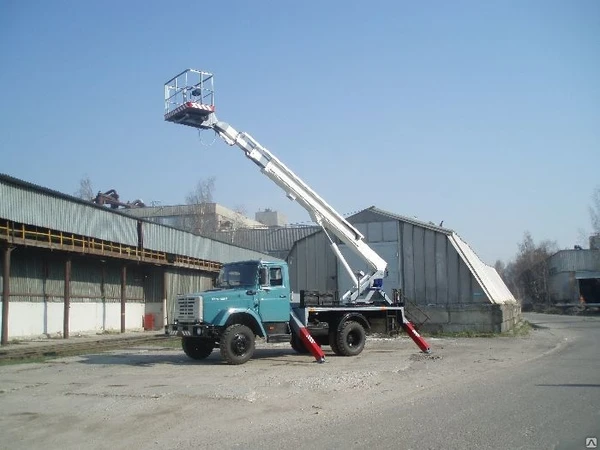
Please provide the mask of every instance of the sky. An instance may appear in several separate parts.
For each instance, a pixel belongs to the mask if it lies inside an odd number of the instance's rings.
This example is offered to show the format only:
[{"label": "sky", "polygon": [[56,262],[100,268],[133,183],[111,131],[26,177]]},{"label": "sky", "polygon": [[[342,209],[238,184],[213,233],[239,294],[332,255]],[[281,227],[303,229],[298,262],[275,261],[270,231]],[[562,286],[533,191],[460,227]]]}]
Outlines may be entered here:
[{"label": "sky", "polygon": [[217,116],[267,147],[341,214],[350,214],[371,206],[453,229],[466,240],[486,264],[513,259],[526,230],[538,241],[549,239],[564,249],[583,243],[591,228],[589,212],[593,191],[600,183],[600,4],[597,0],[559,1],[371,1],[225,1],[211,2],[0,0],[0,83],[4,105],[0,111],[0,173],[73,195],[84,177],[90,179],[95,191],[117,190],[121,199],[165,205],[182,204],[199,181],[215,177],[214,201],[231,208],[243,208],[250,216],[266,207],[283,212],[291,223],[310,221],[307,211],[292,201],[235,147],[228,147],[210,132],[164,122],[164,82],[188,67],[214,73]]}]

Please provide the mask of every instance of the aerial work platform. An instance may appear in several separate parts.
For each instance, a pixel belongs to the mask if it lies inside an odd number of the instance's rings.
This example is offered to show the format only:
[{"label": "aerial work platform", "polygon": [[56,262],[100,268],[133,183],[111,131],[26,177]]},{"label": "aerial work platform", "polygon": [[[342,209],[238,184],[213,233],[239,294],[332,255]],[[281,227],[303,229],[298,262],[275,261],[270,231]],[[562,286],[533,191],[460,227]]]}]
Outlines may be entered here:
[{"label": "aerial work platform", "polygon": [[165,105],[165,112],[164,117],[165,121],[186,125],[196,128],[209,128],[206,123],[209,116],[215,111],[214,100],[213,74],[192,69],[187,69],[165,83],[164,91]]}]

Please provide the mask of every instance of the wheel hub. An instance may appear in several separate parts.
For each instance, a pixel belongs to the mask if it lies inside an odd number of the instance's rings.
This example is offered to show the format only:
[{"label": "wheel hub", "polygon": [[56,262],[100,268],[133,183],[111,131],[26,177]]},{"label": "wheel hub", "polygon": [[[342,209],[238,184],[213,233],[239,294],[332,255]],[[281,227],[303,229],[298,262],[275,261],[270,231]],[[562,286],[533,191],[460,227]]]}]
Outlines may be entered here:
[{"label": "wheel hub", "polygon": [[243,355],[247,350],[248,346],[248,342],[246,336],[240,334],[236,334],[234,338],[232,344],[232,348],[235,353],[239,355]]}]

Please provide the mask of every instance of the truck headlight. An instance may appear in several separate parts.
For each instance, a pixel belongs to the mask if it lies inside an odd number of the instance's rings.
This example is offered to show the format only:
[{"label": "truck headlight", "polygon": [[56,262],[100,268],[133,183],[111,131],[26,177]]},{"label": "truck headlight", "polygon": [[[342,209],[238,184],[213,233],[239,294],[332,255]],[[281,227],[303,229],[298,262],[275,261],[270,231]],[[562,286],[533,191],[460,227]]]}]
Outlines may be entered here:
[{"label": "truck headlight", "polygon": [[203,298],[202,296],[198,296],[197,309],[197,317],[201,324],[203,321]]}]

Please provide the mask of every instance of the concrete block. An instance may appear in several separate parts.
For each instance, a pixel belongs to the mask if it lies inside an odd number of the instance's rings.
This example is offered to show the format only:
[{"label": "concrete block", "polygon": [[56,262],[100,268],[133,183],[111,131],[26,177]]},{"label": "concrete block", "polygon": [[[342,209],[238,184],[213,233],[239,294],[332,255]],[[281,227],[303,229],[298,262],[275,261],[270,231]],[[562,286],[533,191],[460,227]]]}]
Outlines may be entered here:
[{"label": "concrete block", "polygon": [[488,304],[439,305],[421,306],[420,309],[430,318],[421,329],[428,332],[465,332],[469,331],[476,332],[498,333],[508,331],[513,328],[515,324],[519,322],[521,315],[520,305],[516,304],[506,304],[498,305]]},{"label": "concrete block", "polygon": [[453,308],[449,311],[450,319],[450,323],[457,324],[462,324],[466,325],[470,324],[474,326],[476,325],[483,324],[490,326],[493,322],[492,312],[488,305],[478,305],[478,307],[460,308]]}]

